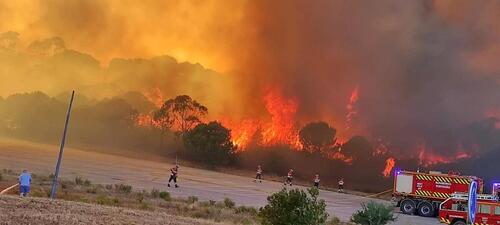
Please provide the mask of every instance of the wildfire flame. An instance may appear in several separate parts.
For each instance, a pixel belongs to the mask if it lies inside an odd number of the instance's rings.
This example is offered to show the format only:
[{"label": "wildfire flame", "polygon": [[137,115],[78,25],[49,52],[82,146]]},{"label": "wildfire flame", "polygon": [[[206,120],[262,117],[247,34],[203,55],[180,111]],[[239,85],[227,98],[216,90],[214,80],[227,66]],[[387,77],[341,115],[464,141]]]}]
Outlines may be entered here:
[{"label": "wildfire flame", "polygon": [[393,168],[394,168],[395,164],[395,159],[393,157],[389,157],[386,161],[386,165],[385,168],[382,173],[384,177],[389,177]]},{"label": "wildfire flame", "polygon": [[346,125],[345,123],[346,130],[349,130],[351,128],[353,119],[356,115],[357,114],[357,110],[355,108],[357,102],[359,98],[359,89],[357,85],[353,90],[349,99],[349,102],[347,106],[346,107],[347,111],[346,120]]},{"label": "wildfire flame", "polygon": [[265,107],[271,116],[271,123],[270,123],[263,127],[262,138],[262,145],[267,146],[281,144],[289,145],[296,149],[302,149],[302,145],[300,141],[297,128],[294,123],[298,105],[297,101],[293,99],[285,99],[276,89],[272,89],[264,96]]},{"label": "wildfire flame", "polygon": [[424,143],[422,143],[418,145],[418,153],[419,165],[426,167],[438,164],[446,164],[454,162],[461,159],[471,158],[473,154],[463,150],[459,150],[453,155],[448,156],[444,156],[434,152],[432,149],[427,149]]},{"label": "wildfire flame", "polygon": [[235,123],[228,119],[222,119],[221,122],[223,124],[231,130],[231,139],[233,143],[238,146],[238,151],[244,151],[251,143],[254,139],[257,132],[261,126],[261,121],[254,119],[246,119],[238,123]]}]

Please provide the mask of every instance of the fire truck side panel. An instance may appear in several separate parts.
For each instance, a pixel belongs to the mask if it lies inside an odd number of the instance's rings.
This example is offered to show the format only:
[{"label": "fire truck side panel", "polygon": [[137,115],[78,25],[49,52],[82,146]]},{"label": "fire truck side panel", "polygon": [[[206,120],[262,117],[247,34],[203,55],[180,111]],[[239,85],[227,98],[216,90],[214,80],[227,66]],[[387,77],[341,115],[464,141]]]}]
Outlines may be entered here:
[{"label": "fire truck side panel", "polygon": [[409,194],[414,193],[414,187],[413,183],[414,179],[412,175],[399,174],[396,178],[397,180],[395,187],[396,192],[400,193]]},{"label": "fire truck side panel", "polygon": [[[442,201],[448,198],[453,192],[468,192],[469,183],[474,179],[472,177],[454,176],[439,174],[416,173],[403,171],[396,175],[394,190],[395,195],[412,196],[430,199],[436,201]],[[479,183],[482,184],[482,180],[475,178]],[[413,185],[410,192],[408,185]],[[411,177],[413,181],[409,181]]]}]

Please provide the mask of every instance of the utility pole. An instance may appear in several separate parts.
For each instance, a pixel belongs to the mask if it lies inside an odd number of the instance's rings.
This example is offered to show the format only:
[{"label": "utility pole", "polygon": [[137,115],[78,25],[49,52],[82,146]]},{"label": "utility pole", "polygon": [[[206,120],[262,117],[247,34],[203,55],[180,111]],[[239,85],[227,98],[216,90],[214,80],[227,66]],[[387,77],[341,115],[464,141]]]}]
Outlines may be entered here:
[{"label": "utility pole", "polygon": [[59,174],[60,170],[60,166],[63,154],[68,125],[69,123],[72,106],[74,98],[75,91],[73,89],[71,96],[67,113],[66,118],[63,134],[60,146],[60,150],[56,166],[55,171],[53,182],[52,184],[51,195],[50,194],[51,199],[55,199],[56,197],[56,192]]}]

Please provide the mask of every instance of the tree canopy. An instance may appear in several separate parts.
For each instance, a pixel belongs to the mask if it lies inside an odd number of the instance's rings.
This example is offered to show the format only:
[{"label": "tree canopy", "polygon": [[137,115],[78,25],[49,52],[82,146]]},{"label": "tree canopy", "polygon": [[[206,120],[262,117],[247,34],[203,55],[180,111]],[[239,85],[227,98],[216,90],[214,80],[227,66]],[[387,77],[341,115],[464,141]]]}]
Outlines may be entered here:
[{"label": "tree canopy", "polygon": [[183,135],[188,131],[201,122],[201,117],[205,116],[208,112],[208,108],[194,100],[188,95],[181,95],[174,98],[175,99],[170,99],[164,102],[160,109],[159,109],[153,113],[153,120],[161,126],[162,130],[172,129],[176,131]]},{"label": "tree canopy", "polygon": [[184,142],[188,156],[192,159],[200,162],[212,167],[219,165],[226,165],[231,162],[237,147],[234,146],[231,140],[230,130],[224,127],[218,121],[212,121],[207,124],[203,123],[198,124],[196,127],[186,133],[183,137]]},{"label": "tree canopy", "polygon": [[320,121],[321,122],[313,122],[306,125],[300,130],[299,135],[300,140],[305,150],[311,153],[320,153],[330,146],[334,144],[335,140],[336,129],[330,127],[328,123]]}]

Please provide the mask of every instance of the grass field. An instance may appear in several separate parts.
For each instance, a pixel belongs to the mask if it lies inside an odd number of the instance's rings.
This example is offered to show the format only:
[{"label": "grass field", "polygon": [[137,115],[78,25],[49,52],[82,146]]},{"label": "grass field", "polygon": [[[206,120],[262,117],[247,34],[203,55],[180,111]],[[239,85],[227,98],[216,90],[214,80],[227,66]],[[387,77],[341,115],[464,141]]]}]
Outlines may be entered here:
[{"label": "grass field", "polygon": [[[186,198],[174,198],[167,192],[157,190],[145,191],[135,191],[132,186],[125,184],[104,185],[94,184],[82,177],[77,177],[73,180],[61,180],[58,189],[57,199],[80,203],[70,203],[63,201],[47,201],[49,196],[52,177],[34,174],[32,183],[31,198],[21,199],[11,197],[18,196],[18,189],[12,189],[10,197],[1,197],[0,221],[11,221],[6,224],[32,224],[42,217],[44,222],[35,224],[52,224],[57,215],[63,214],[62,224],[73,224],[78,220],[77,224],[89,224],[97,221],[97,224],[166,224],[161,222],[166,220],[170,224],[210,224],[214,223],[237,224],[258,224],[257,211],[254,207],[237,206],[230,198],[223,201],[198,201],[197,197],[193,196]],[[3,169],[1,173],[0,189],[16,182],[18,171]],[[114,216],[102,217],[102,215],[110,215],[117,214]],[[79,211],[85,213],[74,213]]]}]

